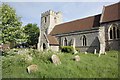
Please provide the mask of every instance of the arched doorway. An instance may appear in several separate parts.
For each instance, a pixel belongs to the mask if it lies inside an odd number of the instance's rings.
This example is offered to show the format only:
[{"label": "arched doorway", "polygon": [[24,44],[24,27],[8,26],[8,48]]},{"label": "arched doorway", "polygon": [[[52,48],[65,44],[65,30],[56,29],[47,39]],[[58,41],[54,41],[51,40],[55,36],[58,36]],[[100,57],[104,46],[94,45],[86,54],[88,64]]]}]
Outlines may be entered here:
[{"label": "arched doorway", "polygon": [[47,49],[46,48],[46,44],[44,42],[43,44],[43,50]]}]

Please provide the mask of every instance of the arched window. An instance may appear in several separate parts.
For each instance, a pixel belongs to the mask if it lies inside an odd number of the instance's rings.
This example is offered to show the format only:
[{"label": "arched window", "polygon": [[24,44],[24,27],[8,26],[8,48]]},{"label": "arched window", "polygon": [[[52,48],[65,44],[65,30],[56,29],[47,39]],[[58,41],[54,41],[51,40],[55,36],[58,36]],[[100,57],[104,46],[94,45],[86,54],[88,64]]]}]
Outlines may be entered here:
[{"label": "arched window", "polygon": [[110,29],[110,38],[111,40],[113,38],[112,33],[113,35],[112,30],[113,29]]},{"label": "arched window", "polygon": [[67,38],[65,38],[64,41],[64,46],[67,46]]},{"label": "arched window", "polygon": [[83,46],[86,46],[87,44],[86,36],[84,34],[83,36]]},{"label": "arched window", "polygon": [[69,42],[69,46],[72,46],[73,44],[73,40],[72,38]]},{"label": "arched window", "polygon": [[120,38],[120,30],[116,24],[112,24],[109,29],[109,39],[116,39]]},{"label": "arched window", "polygon": [[113,36],[115,40],[116,38],[116,27],[113,27]]},{"label": "arched window", "polygon": [[117,30],[117,38],[120,38],[120,29],[118,27]]}]

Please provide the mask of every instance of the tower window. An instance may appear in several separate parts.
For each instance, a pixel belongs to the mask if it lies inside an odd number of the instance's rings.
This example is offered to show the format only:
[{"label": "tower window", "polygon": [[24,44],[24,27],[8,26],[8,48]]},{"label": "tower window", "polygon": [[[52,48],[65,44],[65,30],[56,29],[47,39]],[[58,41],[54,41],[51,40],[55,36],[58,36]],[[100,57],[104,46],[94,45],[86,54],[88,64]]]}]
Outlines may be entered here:
[{"label": "tower window", "polygon": [[55,16],[54,19],[55,23],[57,23],[57,18]]},{"label": "tower window", "polygon": [[47,17],[45,17],[45,24],[47,21]]}]

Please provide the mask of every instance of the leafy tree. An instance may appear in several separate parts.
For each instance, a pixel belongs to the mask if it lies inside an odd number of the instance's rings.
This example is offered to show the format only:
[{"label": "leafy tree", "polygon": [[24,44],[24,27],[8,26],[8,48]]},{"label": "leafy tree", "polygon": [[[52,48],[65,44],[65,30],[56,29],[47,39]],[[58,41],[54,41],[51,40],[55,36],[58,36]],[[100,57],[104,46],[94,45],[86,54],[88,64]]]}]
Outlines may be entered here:
[{"label": "leafy tree", "polygon": [[38,27],[37,24],[34,24],[31,23],[27,24],[24,28],[24,32],[28,35],[29,35],[27,43],[30,45],[28,46],[35,46],[33,45],[37,46],[38,41],[39,33],[40,32]]},{"label": "leafy tree", "polygon": [[21,43],[27,41],[27,36],[24,32],[23,34],[23,28],[21,27],[22,23],[20,20],[20,17],[18,17],[15,10],[7,4],[3,3],[1,7],[0,5],[0,14],[1,12],[0,16],[0,20],[1,24],[0,23],[0,28],[1,32],[0,30],[1,33],[0,38],[1,36],[0,42],[5,43],[14,43],[12,44]]}]

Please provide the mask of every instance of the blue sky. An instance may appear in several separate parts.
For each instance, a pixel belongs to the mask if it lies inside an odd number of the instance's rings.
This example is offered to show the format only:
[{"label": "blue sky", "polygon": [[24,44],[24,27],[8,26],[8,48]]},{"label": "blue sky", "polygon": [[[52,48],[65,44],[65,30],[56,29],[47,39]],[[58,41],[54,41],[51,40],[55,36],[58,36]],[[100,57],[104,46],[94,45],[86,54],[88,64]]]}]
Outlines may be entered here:
[{"label": "blue sky", "polygon": [[40,21],[41,13],[46,11],[50,9],[56,11],[61,11],[63,16],[63,22],[66,22],[82,18],[94,15],[101,13],[102,13],[103,6],[105,5],[109,5],[117,2],[7,2],[8,4],[16,10],[17,15],[22,17],[21,20],[23,23],[23,25],[25,25],[29,23],[37,23],[39,27],[40,25]]}]

